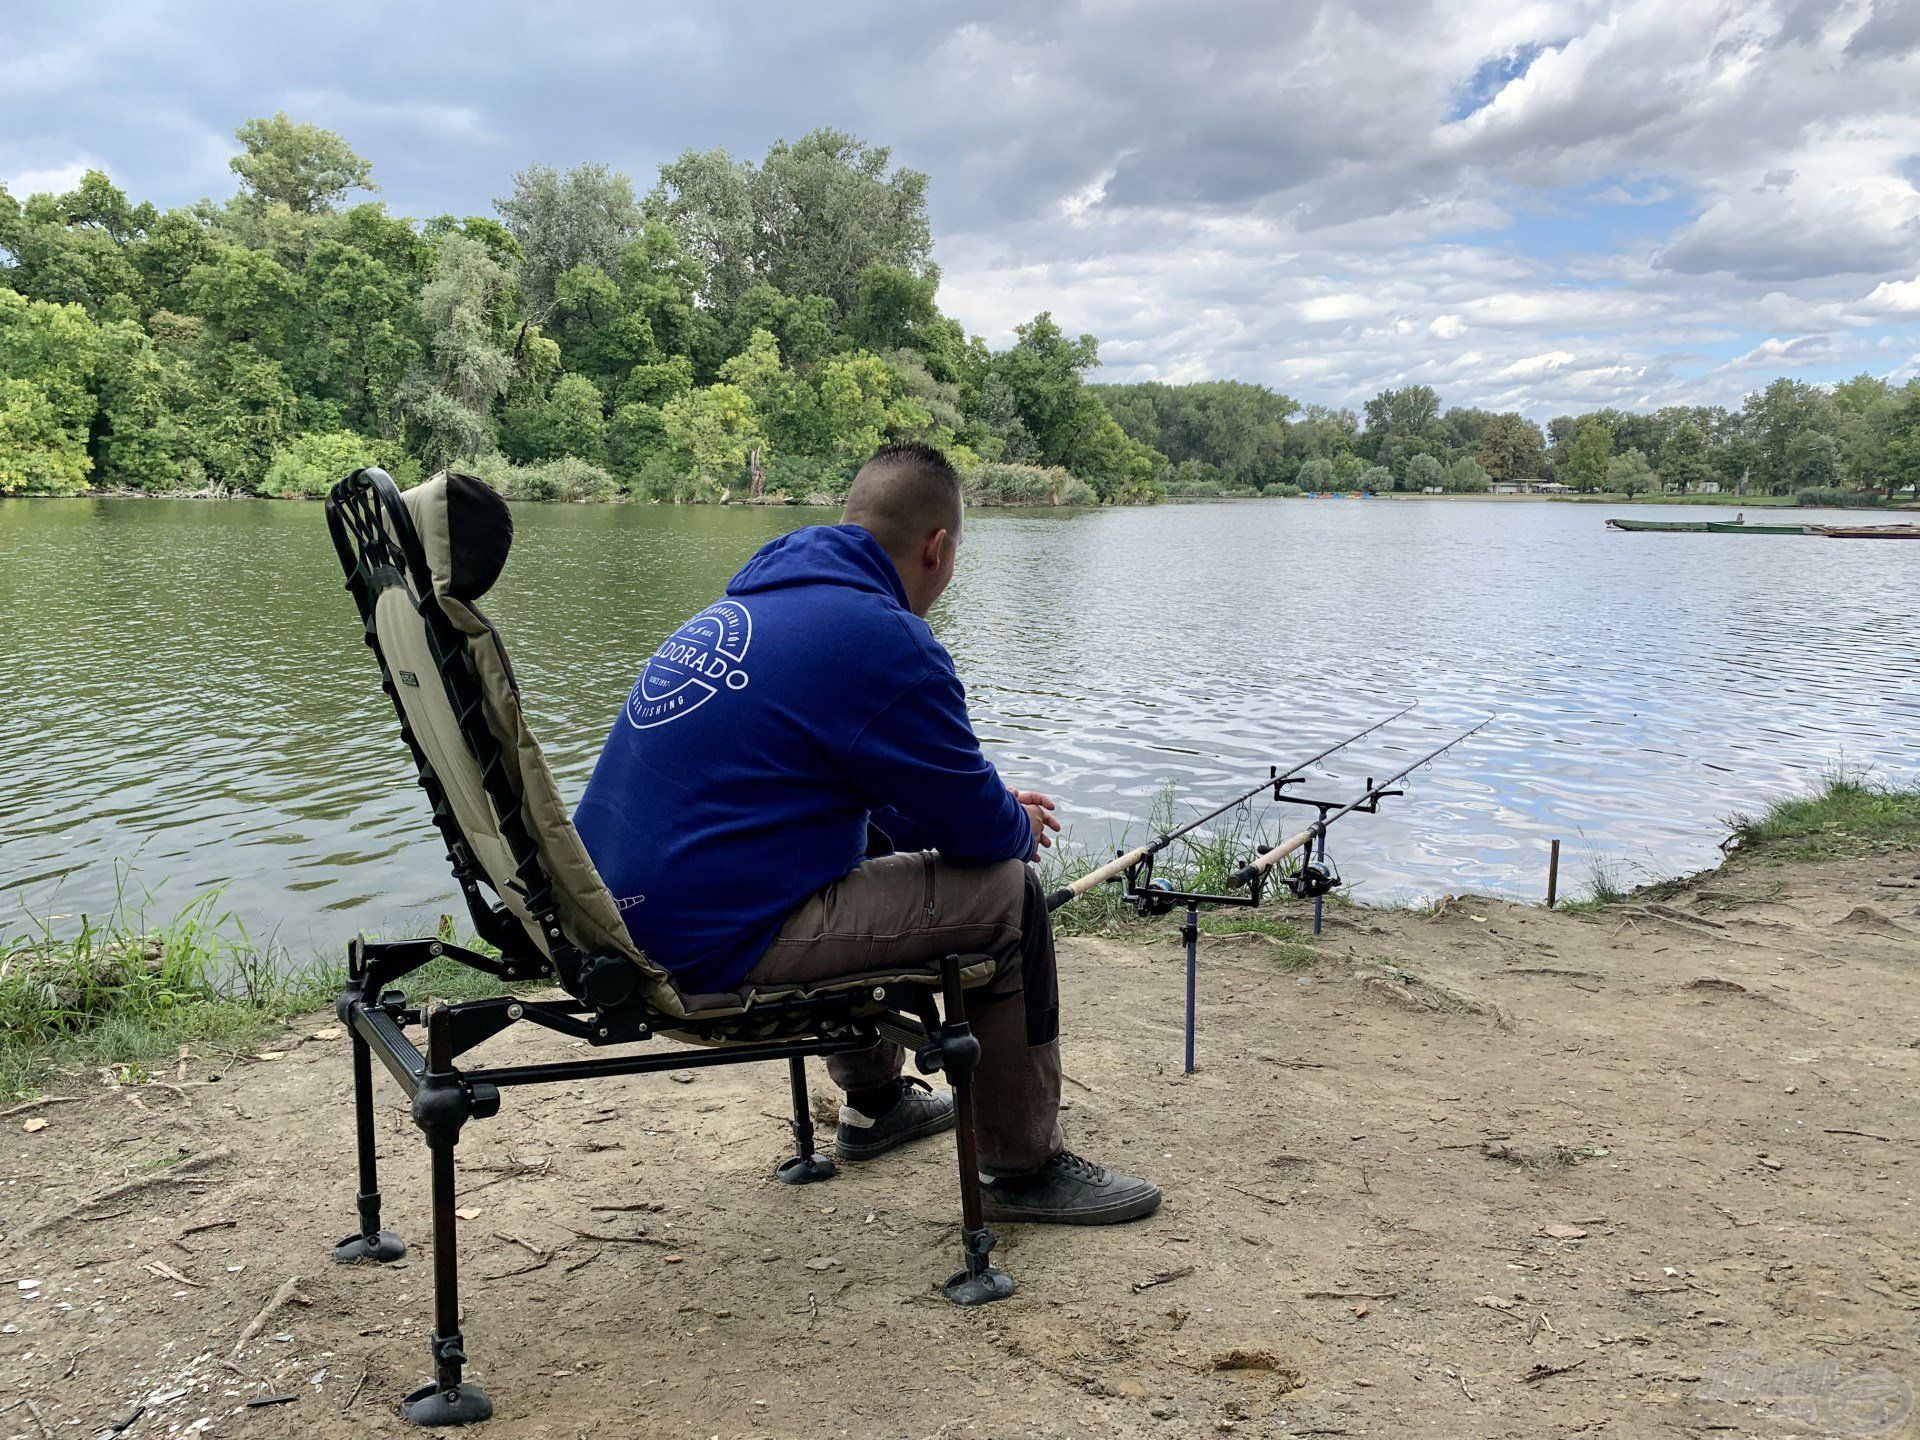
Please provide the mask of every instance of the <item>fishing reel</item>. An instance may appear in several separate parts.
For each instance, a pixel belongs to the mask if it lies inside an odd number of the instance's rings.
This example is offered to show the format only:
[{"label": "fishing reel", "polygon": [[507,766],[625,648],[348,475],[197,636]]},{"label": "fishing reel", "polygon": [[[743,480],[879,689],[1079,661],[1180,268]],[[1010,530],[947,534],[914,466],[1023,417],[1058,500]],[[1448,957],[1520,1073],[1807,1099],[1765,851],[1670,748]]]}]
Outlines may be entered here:
[{"label": "fishing reel", "polygon": [[1173,887],[1165,880],[1149,878],[1134,893],[1130,898],[1136,913],[1146,919],[1171,913],[1177,907],[1173,897]]},{"label": "fishing reel", "polygon": [[1284,882],[1294,896],[1303,900],[1320,898],[1338,888],[1342,882],[1338,870],[1329,857],[1322,857],[1305,859],[1298,867],[1284,877]]}]

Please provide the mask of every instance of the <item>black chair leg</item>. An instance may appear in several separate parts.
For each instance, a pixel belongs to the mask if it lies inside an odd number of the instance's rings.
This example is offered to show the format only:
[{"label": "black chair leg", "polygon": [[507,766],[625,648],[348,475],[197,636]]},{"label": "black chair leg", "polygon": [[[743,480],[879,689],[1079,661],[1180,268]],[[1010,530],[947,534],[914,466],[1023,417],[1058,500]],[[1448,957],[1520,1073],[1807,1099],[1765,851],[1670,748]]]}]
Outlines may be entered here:
[{"label": "black chair leg", "polygon": [[453,1070],[449,1029],[442,1009],[429,1019],[427,1071],[413,1107],[415,1120],[426,1134],[431,1158],[435,1323],[431,1344],[435,1379],[405,1396],[401,1411],[409,1423],[426,1426],[454,1426],[484,1421],[493,1415],[493,1404],[478,1386],[462,1378],[466,1357],[460,1325],[454,1149],[466,1119],[498,1110],[498,1093],[490,1087],[468,1087]]},{"label": "black chair leg", "polygon": [[837,1167],[832,1157],[814,1151],[815,1137],[806,1077],[804,1056],[793,1056],[789,1061],[792,1105],[794,1118],[791,1127],[795,1144],[795,1154],[780,1162],[776,1170],[777,1180],[790,1185],[810,1184],[831,1179],[837,1174]]},{"label": "black chair leg", "polygon": [[1014,1293],[1015,1283],[1007,1273],[992,1266],[989,1259],[996,1240],[983,1221],[977,1160],[973,1076],[981,1048],[967,1021],[958,955],[949,955],[943,963],[944,1020],[939,1041],[942,1062],[953,1086],[956,1114],[956,1137],[963,1220],[962,1243],[964,1268],[946,1280],[941,1290],[955,1305],[976,1306],[1007,1298]]},{"label": "black chair leg", "polygon": [[378,1185],[372,1095],[371,1054],[366,1040],[356,1031],[352,1031],[352,1060],[358,1156],[359,1187],[356,1199],[360,1229],[334,1246],[333,1257],[339,1264],[387,1263],[401,1259],[406,1253],[406,1245],[396,1233],[381,1228],[381,1197]]}]

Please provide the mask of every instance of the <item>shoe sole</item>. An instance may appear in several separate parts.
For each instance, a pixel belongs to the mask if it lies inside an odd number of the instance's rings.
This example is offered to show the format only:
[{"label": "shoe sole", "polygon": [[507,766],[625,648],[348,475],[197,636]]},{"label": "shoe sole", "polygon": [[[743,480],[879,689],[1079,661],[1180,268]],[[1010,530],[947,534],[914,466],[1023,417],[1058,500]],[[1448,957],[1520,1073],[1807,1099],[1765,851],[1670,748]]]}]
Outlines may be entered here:
[{"label": "shoe sole", "polygon": [[852,1147],[836,1136],[835,1151],[836,1158],[851,1163],[858,1163],[875,1158],[913,1140],[951,1130],[956,1123],[954,1113],[950,1111],[944,1115],[931,1117],[890,1137],[884,1142],[868,1147]]},{"label": "shoe sole", "polygon": [[1158,1209],[1162,1199],[1161,1192],[1154,1190],[1118,1199],[1102,1206],[1060,1211],[1007,1206],[983,1195],[983,1219],[990,1222],[1080,1225],[1092,1226],[1124,1223],[1149,1216]]}]

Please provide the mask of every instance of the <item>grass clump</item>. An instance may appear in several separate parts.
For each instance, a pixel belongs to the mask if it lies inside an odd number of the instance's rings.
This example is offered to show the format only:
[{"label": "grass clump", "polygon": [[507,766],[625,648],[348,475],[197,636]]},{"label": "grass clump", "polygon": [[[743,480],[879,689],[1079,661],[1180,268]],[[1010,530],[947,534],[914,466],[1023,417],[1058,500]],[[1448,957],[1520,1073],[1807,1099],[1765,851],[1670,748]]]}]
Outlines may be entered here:
[{"label": "grass clump", "polygon": [[1830,772],[1819,789],[1811,794],[1777,801],[1759,813],[1732,816],[1730,849],[1741,856],[1777,862],[1832,860],[1920,846],[1920,784],[1893,785],[1877,782],[1868,771],[1844,768]]},{"label": "grass clump", "polygon": [[[31,1092],[57,1070],[85,1066],[112,1066],[129,1082],[144,1080],[153,1061],[174,1058],[181,1046],[237,1055],[255,1047],[290,1017],[330,1006],[344,980],[344,963],[298,964],[271,940],[257,940],[215,894],[200,896],[163,924],[149,920],[150,896],[129,903],[123,895],[105,919],[81,915],[77,928],[60,933],[51,919],[29,919],[22,932],[0,941],[0,1098]],[[448,961],[437,961],[407,979],[411,993],[461,1000],[499,991],[492,978]]]},{"label": "grass clump", "polygon": [[[1251,807],[1244,804],[1172,845],[1155,857],[1154,879],[1175,890],[1199,893],[1228,893],[1226,879],[1246,861],[1276,840],[1267,826],[1255,820]],[[1123,899],[1120,881],[1111,881],[1092,890],[1053,913],[1054,928],[1059,935],[1115,935],[1137,930],[1149,921]],[[1203,909],[1201,927],[1209,935],[1257,933],[1298,945],[1302,938],[1296,927],[1260,911]],[[1042,857],[1042,882],[1049,893],[1111,860],[1120,847],[1089,851],[1063,844],[1065,834]],[[1165,834],[1183,822],[1171,779],[1157,795],[1140,830],[1152,835]],[[1265,892],[1271,902],[1286,897],[1277,874],[1271,872]]]}]

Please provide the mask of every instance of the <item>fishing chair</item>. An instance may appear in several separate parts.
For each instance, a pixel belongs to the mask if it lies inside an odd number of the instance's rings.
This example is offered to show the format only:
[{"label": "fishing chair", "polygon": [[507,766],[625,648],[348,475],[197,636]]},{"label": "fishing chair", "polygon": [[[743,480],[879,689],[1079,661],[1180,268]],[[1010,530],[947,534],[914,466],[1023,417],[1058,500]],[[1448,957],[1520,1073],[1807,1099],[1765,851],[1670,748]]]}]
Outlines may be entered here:
[{"label": "fishing chair", "polygon": [[[956,1304],[983,1304],[1012,1294],[1013,1280],[988,1262],[994,1239],[982,1222],[971,1082],[980,1047],[967,1022],[964,990],[991,979],[991,957],[949,954],[936,969],[893,969],[797,986],[750,986],[723,994],[685,994],[666,970],[633,944],[613,900],[583,847],[525,717],[500,633],[475,606],[505,567],[514,529],[508,505],[480,480],[443,474],[403,494],[382,469],[361,469],[334,487],[327,501],[328,523],[364,632],[477,933],[495,955],[434,938],[352,941],[338,1013],[351,1036],[359,1173],[357,1230],[333,1250],[341,1263],[396,1261],[406,1245],[382,1226],[373,1125],[371,1060],[376,1054],[407,1095],[430,1154],[434,1287],[433,1380],[404,1399],[408,1421],[443,1426],[487,1419],[492,1403],[462,1372],[468,1358],[460,1329],[454,1153],[465,1122],[498,1114],[503,1088],[783,1059],[789,1067],[795,1152],[776,1167],[779,1180],[796,1185],[832,1178],[834,1162],[815,1151],[804,1058],[862,1049],[883,1038],[909,1047],[923,1073],[946,1070],[955,1094],[964,1266],[941,1287]],[[565,999],[502,996],[428,1008],[412,1005],[394,983],[435,959],[448,959],[507,982],[557,982]],[[610,1053],[554,1062],[461,1066],[461,1058],[514,1025],[534,1025]],[[424,1052],[407,1031],[424,1027]]]}]

